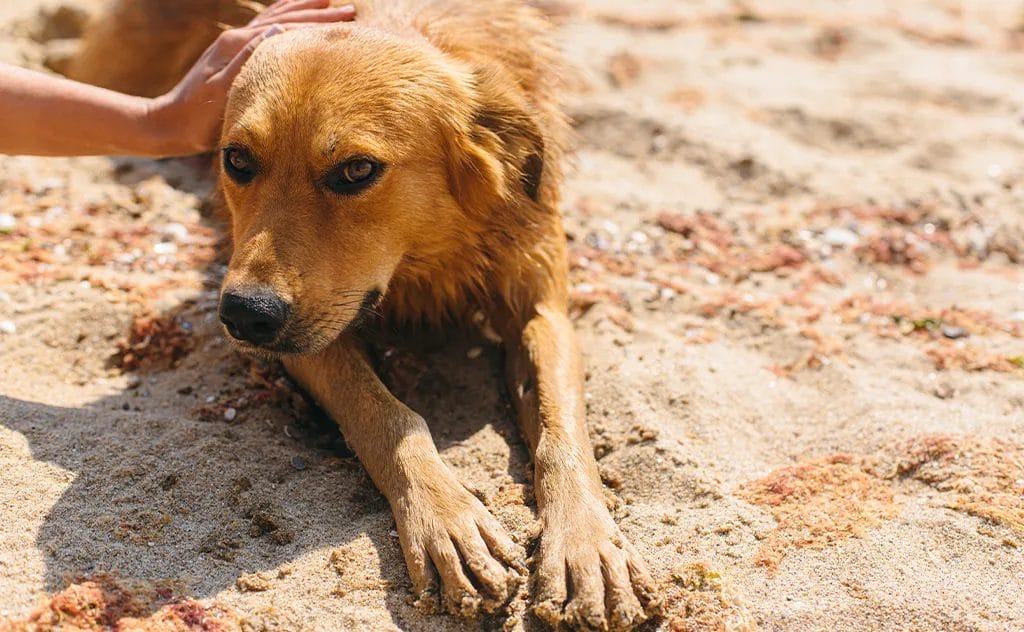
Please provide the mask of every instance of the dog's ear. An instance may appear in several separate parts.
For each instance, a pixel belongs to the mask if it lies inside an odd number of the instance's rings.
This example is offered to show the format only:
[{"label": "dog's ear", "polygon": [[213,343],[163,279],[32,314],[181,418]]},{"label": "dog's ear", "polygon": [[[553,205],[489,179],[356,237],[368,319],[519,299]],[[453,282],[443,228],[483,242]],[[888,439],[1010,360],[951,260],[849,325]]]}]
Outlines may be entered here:
[{"label": "dog's ear", "polygon": [[501,80],[490,74],[476,73],[473,80],[476,103],[472,113],[449,133],[448,144],[451,189],[457,200],[468,210],[486,212],[498,204],[514,202],[519,195],[538,202],[544,167],[544,139],[530,107],[521,97],[503,86]]}]

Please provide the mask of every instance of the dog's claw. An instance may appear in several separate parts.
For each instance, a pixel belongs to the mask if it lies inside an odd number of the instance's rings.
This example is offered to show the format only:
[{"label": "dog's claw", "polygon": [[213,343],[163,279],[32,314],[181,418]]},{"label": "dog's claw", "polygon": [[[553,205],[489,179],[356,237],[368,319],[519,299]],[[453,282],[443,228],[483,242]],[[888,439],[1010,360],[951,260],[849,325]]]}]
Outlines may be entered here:
[{"label": "dog's claw", "polygon": [[621,534],[608,514],[599,515],[599,511],[590,509],[575,516],[571,531],[556,521],[547,521],[540,548],[537,572],[537,603],[532,611],[540,620],[556,628],[565,627],[579,630],[620,631],[631,630],[658,613],[660,605],[655,586],[641,558]]},{"label": "dog's claw", "polygon": [[442,612],[441,604],[438,592],[436,588],[431,588],[422,591],[417,594],[413,601],[413,606],[425,613],[430,614],[437,614]]},{"label": "dog's claw", "polygon": [[[443,503],[431,498],[424,492],[411,492],[393,504],[399,534],[414,587],[419,595],[415,602],[418,607],[430,611],[444,610],[464,617],[474,617],[482,612],[492,613],[503,607],[515,593],[522,580],[515,567],[521,564],[523,554],[507,535],[501,526],[476,498],[462,488],[453,486],[445,495]],[[440,585],[440,593],[433,588]]]},{"label": "dog's claw", "polygon": [[482,604],[482,600],[479,595],[474,592],[464,591],[448,603],[448,611],[453,614],[468,618],[474,617],[479,613]]}]

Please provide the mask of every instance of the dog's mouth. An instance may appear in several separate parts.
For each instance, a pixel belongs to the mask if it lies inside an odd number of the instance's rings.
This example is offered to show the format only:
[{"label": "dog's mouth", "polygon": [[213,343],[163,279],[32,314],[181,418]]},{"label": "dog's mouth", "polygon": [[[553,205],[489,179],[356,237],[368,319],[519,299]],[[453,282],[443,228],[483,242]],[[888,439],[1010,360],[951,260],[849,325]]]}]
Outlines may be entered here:
[{"label": "dog's mouth", "polygon": [[366,292],[358,307],[351,314],[340,316],[325,314],[301,316],[301,308],[296,310],[278,334],[271,340],[263,342],[255,342],[239,337],[231,327],[225,327],[225,332],[233,344],[241,351],[270,359],[276,359],[288,355],[302,355],[316,353],[325,349],[341,335],[363,327],[381,316],[380,308],[384,295],[382,291],[376,288]]}]

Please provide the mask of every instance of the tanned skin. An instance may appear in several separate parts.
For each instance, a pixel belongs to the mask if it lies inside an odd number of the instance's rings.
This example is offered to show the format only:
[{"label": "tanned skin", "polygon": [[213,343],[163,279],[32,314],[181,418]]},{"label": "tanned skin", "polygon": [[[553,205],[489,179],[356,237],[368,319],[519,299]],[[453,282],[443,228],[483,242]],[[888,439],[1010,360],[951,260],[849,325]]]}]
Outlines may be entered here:
[{"label": "tanned skin", "polygon": [[[619,531],[608,510],[585,424],[583,359],[567,312],[568,276],[565,238],[558,210],[561,168],[568,128],[558,104],[558,57],[547,42],[545,21],[532,9],[512,0],[372,1],[357,2],[358,21],[321,30],[283,34],[261,45],[233,87],[225,116],[220,187],[231,217],[234,251],[222,292],[222,313],[229,333],[243,350],[276,357],[335,421],[392,508],[414,589],[427,603],[434,594],[449,611],[467,616],[497,610],[506,602],[523,572],[523,551],[441,460],[424,419],[395,398],[375,375],[353,323],[370,309],[397,324],[469,323],[471,314],[483,312],[506,346],[508,385],[533,459],[535,490],[542,531],[535,572],[535,613],[547,623],[582,629],[630,629],[654,613],[659,602],[643,560]],[[207,3],[206,15],[220,15],[229,0]],[[254,314],[266,317],[253,329],[240,323]],[[149,85],[120,85],[120,89],[146,92]],[[136,0],[143,9],[158,2]]]}]

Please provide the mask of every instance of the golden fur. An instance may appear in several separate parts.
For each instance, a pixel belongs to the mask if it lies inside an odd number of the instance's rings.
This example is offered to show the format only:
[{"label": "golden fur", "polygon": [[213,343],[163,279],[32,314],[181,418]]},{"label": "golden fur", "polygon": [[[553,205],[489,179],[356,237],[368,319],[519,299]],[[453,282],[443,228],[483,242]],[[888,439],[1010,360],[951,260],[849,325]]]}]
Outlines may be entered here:
[{"label": "golden fur", "polygon": [[[548,42],[546,21],[531,8],[510,0],[363,0],[355,23],[286,33],[262,45],[234,85],[226,113],[222,146],[242,149],[258,167],[252,180],[243,183],[221,169],[220,188],[230,214],[235,247],[224,289],[266,288],[291,306],[288,322],[272,342],[243,347],[279,356],[289,371],[330,413],[392,507],[415,590],[428,598],[437,588],[447,609],[469,616],[498,608],[509,596],[522,569],[521,552],[481,503],[464,489],[440,459],[423,420],[393,397],[374,375],[352,324],[366,308],[365,297],[383,293],[382,312],[398,322],[438,324],[482,311],[506,343],[510,391],[534,459],[536,493],[543,532],[535,566],[537,614],[546,621],[586,629],[629,629],[657,610],[653,585],[641,559],[610,519],[585,426],[582,359],[567,314],[566,248],[558,207],[568,125],[559,107],[558,56]],[[188,2],[168,17],[166,2],[117,1],[86,47],[78,75],[143,95],[163,90],[202,41],[213,38],[210,24],[231,15],[236,25],[245,15],[231,13],[234,1]],[[340,195],[324,188],[331,171],[360,155],[372,157],[385,166],[376,182],[356,195]],[[95,41],[129,24],[158,33],[130,35],[131,55],[108,56]],[[152,70],[151,82],[134,60],[155,60],[171,34],[182,37],[182,51]]]},{"label": "golden fur", "polygon": [[272,0],[249,1],[245,0],[113,0],[89,26],[83,45],[69,65],[68,74],[71,78],[107,88],[139,96],[157,96],[170,90],[225,27],[244,24],[257,15],[262,5],[270,4]]}]

